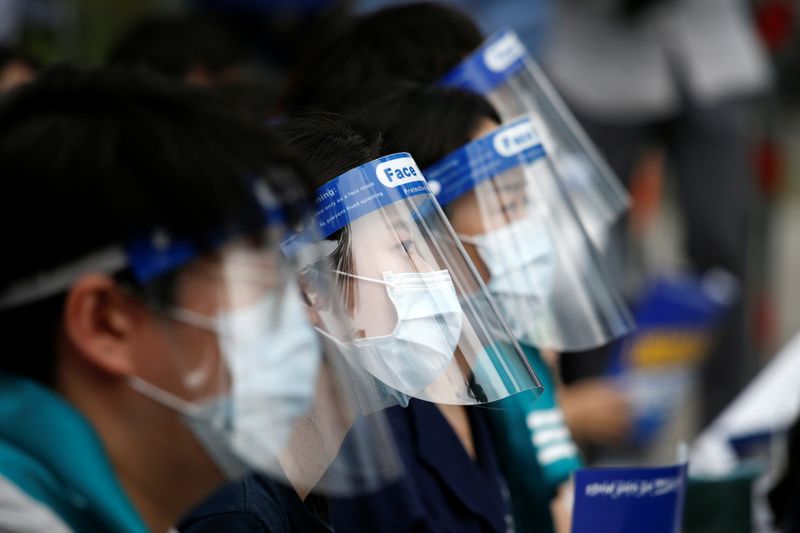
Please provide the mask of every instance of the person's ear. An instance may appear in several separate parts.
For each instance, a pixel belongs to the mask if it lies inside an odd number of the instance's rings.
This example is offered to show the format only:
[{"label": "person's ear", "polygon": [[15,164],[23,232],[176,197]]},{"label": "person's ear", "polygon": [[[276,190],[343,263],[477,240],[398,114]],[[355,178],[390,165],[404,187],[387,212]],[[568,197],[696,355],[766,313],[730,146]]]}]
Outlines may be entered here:
[{"label": "person's ear", "polygon": [[323,301],[323,297],[319,292],[312,289],[311,284],[302,274],[299,279],[300,293],[308,321],[315,327],[322,327],[322,321],[319,313],[319,309],[324,309],[327,303]]},{"label": "person's ear", "polygon": [[78,280],[70,289],[66,299],[63,320],[64,333],[68,341],[84,359],[88,363],[100,371],[119,376],[131,375],[135,369],[134,347],[136,337],[146,311],[118,287],[112,279],[103,275],[87,275]]}]

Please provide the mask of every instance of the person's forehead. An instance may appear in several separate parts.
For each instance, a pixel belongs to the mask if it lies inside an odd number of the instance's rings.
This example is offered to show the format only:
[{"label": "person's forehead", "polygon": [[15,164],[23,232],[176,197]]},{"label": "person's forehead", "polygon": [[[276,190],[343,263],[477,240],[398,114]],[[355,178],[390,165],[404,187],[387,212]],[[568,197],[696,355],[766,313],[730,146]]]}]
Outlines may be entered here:
[{"label": "person's forehead", "polygon": [[414,226],[413,222],[409,221],[410,213],[409,208],[403,207],[393,209],[394,206],[389,206],[385,208],[366,215],[360,218],[350,225],[356,238],[360,235],[377,235],[384,236],[393,234],[398,231],[406,232],[411,231]]}]

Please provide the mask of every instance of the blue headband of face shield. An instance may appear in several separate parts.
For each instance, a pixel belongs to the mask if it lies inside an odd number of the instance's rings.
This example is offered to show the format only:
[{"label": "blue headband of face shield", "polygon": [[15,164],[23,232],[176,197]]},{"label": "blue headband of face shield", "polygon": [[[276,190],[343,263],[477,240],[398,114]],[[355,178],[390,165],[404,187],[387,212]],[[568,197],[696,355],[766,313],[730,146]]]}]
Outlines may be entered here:
[{"label": "blue headband of face shield", "polygon": [[[4,293],[0,295],[0,310],[13,308],[53,296],[65,290],[80,276],[93,272],[117,273],[128,267],[137,282],[144,284],[181,267],[200,255],[218,247],[231,240],[246,233],[245,228],[232,225],[204,236],[203,240],[174,239],[164,230],[156,229],[123,245],[113,245],[89,254],[79,260],[21,281],[13,285]],[[261,181],[253,181],[253,191],[261,209],[265,228],[273,226],[285,227],[286,217],[273,195]]]},{"label": "blue headband of face shield", "polygon": [[522,117],[498,128],[485,136],[469,143],[427,168],[424,173],[428,178],[430,188],[435,192],[436,199],[441,206],[446,206],[464,194],[472,190],[481,183],[520,165],[529,164],[547,156],[540,137],[532,121],[526,117]]},{"label": "blue headband of face shield", "polygon": [[352,169],[332,179],[315,191],[315,211],[317,227],[315,231],[300,232],[292,236],[283,243],[282,248],[287,255],[292,256],[294,251],[321,238],[326,238],[362,217],[399,201],[430,193],[425,178],[409,153],[396,153],[379,158]]},{"label": "blue headband of face shield", "polygon": [[483,95],[487,94],[525,66],[527,51],[515,32],[507,29],[498,32],[489,37],[484,43],[439,80],[439,85],[464,89]]}]

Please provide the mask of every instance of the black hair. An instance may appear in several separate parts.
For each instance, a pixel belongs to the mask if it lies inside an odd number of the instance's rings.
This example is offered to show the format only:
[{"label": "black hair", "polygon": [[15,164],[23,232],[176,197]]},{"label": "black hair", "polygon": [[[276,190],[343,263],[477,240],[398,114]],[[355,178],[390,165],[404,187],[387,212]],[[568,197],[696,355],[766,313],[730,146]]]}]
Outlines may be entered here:
[{"label": "black hair", "polygon": [[[0,103],[0,174],[3,183],[4,205],[0,212],[0,226],[8,253],[0,265],[0,295],[17,283],[79,259],[92,252],[161,229],[176,237],[198,242],[219,228],[234,225],[242,228],[263,226],[263,211],[253,192],[253,179],[262,179],[294,220],[299,217],[308,194],[308,181],[296,159],[261,122],[232,112],[233,107],[218,96],[147,73],[115,69],[84,71],[59,65],[42,73],[37,80],[11,95]],[[0,360],[0,370],[28,375],[47,383],[53,375],[54,340],[63,307],[63,293],[46,300],[0,311],[0,331],[6,344]]]},{"label": "black hair", "polygon": [[[364,122],[355,118],[320,110],[307,110],[283,123],[278,129],[290,146],[301,154],[311,174],[315,187],[320,187],[332,179],[350,170],[381,156],[383,148],[383,137]],[[335,251],[329,256],[327,268],[347,272],[353,272],[350,235],[347,226],[326,238],[338,243]],[[355,300],[355,286],[350,282],[350,278],[339,278],[339,285],[343,293],[346,308],[352,310]]]},{"label": "black hair", "polygon": [[316,40],[314,46],[308,50],[291,80],[286,103],[295,107],[312,106],[341,111],[378,92],[386,85],[401,80],[432,83],[451,69],[483,42],[483,36],[471,18],[454,7],[430,2],[421,2],[385,8],[368,14],[353,17]]},{"label": "black hair", "polygon": [[288,119],[276,128],[288,145],[301,154],[310,173],[315,187],[321,186],[331,179],[349,170],[379,157],[383,149],[383,137],[365,122],[356,118],[322,110],[305,110]]},{"label": "black hair", "polygon": [[113,48],[108,57],[108,65],[146,68],[174,78],[181,78],[194,67],[202,66],[214,74],[244,62],[246,54],[243,47],[225,28],[209,17],[199,14],[183,14],[181,15],[155,15],[143,18],[128,30]]},{"label": "black hair", "polygon": [[408,83],[401,83],[388,88],[384,94],[359,107],[355,112],[372,127],[381,132],[384,138],[384,147],[389,152],[410,152],[422,170],[469,142],[483,119],[488,119],[500,124],[501,120],[497,112],[485,98],[475,93],[460,89]]},{"label": "black hair", "polygon": [[[277,114],[276,106],[282,94],[285,83],[285,74],[259,60],[252,44],[226,22],[226,18],[201,11],[180,15],[155,15],[141,19],[119,41],[108,57],[107,64],[113,66],[148,69],[172,78],[204,85],[221,93],[231,101],[240,106],[242,112],[250,113],[259,118]],[[199,78],[192,78],[190,74],[200,74]]]}]

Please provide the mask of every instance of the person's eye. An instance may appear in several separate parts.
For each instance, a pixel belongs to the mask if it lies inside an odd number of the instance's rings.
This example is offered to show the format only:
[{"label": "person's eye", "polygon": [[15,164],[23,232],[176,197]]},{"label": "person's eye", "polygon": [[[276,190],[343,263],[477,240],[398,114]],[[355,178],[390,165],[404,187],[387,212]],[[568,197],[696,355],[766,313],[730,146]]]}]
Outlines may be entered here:
[{"label": "person's eye", "polygon": [[502,206],[502,213],[507,215],[510,214],[515,214],[526,210],[530,207],[531,203],[529,199],[525,196],[522,196],[511,201],[507,203]]}]

